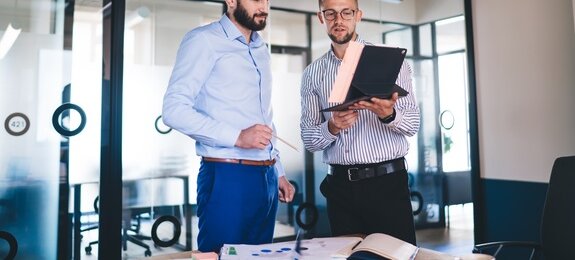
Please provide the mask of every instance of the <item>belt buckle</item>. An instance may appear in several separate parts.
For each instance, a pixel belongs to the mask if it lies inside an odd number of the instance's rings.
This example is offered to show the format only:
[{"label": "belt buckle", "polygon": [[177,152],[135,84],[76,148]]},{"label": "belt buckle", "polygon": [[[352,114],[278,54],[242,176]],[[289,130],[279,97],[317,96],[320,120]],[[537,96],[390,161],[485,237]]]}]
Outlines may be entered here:
[{"label": "belt buckle", "polygon": [[354,170],[356,174],[357,172],[358,174],[359,168],[353,167],[355,168],[350,168],[347,170],[348,174],[348,180],[354,182],[354,181],[358,181],[360,179],[353,179],[352,176],[354,172],[353,172]]},{"label": "belt buckle", "polygon": [[377,170],[377,175],[383,175],[394,172],[394,168],[392,164],[390,163],[385,163],[387,164],[383,164],[378,167],[377,166],[376,172]]}]

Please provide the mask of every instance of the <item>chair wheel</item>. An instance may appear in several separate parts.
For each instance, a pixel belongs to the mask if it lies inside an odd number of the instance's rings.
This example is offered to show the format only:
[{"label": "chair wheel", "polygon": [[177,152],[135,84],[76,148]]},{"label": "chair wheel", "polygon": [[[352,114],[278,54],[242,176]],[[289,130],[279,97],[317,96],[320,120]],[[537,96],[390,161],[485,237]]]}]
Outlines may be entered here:
[{"label": "chair wheel", "polygon": [[85,246],[85,251],[87,255],[91,255],[92,247],[91,246],[87,246],[86,248]]},{"label": "chair wheel", "polygon": [[146,250],[145,252],[145,256],[147,257],[150,257],[152,254],[150,250]]}]

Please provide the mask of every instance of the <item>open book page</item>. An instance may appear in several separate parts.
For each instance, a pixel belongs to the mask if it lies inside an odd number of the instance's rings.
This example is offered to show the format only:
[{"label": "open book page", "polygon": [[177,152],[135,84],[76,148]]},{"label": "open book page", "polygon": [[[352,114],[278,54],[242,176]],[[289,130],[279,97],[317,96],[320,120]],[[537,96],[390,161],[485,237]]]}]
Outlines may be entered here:
[{"label": "open book page", "polygon": [[416,255],[419,248],[411,244],[391,236],[385,234],[379,233],[375,233],[365,237],[363,241],[359,245],[354,248],[352,252],[363,251],[368,251],[385,257],[394,260],[402,260],[413,259]]},{"label": "open book page", "polygon": [[353,79],[354,73],[362,53],[364,45],[358,42],[350,41],[347,49],[344,56],[337,73],[328,102],[333,102],[340,103],[344,101],[350,86]]},{"label": "open book page", "polygon": [[335,251],[331,254],[331,258],[334,259],[347,259],[351,254],[353,250],[363,239],[359,237],[340,237],[341,240],[342,238],[342,246],[336,251]]}]

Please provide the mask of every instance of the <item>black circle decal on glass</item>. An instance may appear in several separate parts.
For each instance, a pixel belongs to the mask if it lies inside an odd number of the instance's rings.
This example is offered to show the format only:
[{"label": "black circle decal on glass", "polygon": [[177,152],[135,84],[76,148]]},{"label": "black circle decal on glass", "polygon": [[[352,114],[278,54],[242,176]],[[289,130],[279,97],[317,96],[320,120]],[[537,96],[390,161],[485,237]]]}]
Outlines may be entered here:
[{"label": "black circle decal on glass", "polygon": [[0,239],[3,239],[7,241],[9,245],[9,249],[8,253],[5,257],[4,259],[9,260],[10,260],[14,259],[16,255],[18,250],[18,246],[17,241],[13,235],[9,233],[4,231],[0,231]]},{"label": "black circle decal on glass", "polygon": [[30,124],[29,118],[24,114],[22,113],[11,113],[6,119],[4,123],[5,128],[7,132],[11,135],[16,136],[20,136],[24,134],[29,130]]},{"label": "black circle decal on glass", "polygon": [[[318,211],[315,205],[307,202],[302,204],[301,204],[296,211],[296,222],[299,226],[305,230],[309,230],[314,227],[318,219]],[[311,215],[310,219],[308,223],[304,223],[302,219],[302,214],[305,209],[306,211],[306,209],[310,211]]]},{"label": "black circle decal on glass", "polygon": [[455,118],[453,114],[450,110],[445,110],[442,112],[441,113],[439,118],[440,124],[444,129],[449,130],[453,128],[455,122]]},{"label": "black circle decal on glass", "polygon": [[[161,247],[169,247],[174,245],[179,239],[181,232],[181,224],[177,218],[173,216],[167,215],[165,215],[160,217],[153,223],[151,233],[152,240],[153,240],[155,244]],[[160,239],[158,236],[157,230],[159,226],[159,225],[164,222],[170,222],[173,224],[174,228],[173,236],[170,240],[166,241]]]},{"label": "black circle decal on glass", "polygon": [[[53,126],[57,132],[64,136],[72,136],[76,135],[81,132],[84,128],[86,124],[86,115],[82,108],[77,105],[70,103],[65,103],[56,109],[54,113],[52,118],[52,122]],[[65,111],[70,109],[74,110],[80,114],[81,118],[80,125],[74,130],[69,130],[62,126],[62,122],[59,122],[60,115]]]},{"label": "black circle decal on glass", "polygon": [[99,213],[99,196],[96,196],[93,203],[93,207],[95,211],[95,213]]},{"label": "black circle decal on glass", "polygon": [[417,191],[411,191],[410,196],[411,196],[411,200],[412,202],[415,201],[417,202],[417,208],[413,210],[413,214],[414,216],[419,214],[422,211],[423,207],[423,197],[421,193]]},{"label": "black circle decal on glass", "polygon": [[[161,114],[160,117],[159,115],[155,121],[155,128],[159,133],[163,134],[167,134],[172,131],[172,128],[168,128],[167,130],[161,130],[159,124],[161,122],[160,119],[162,118]],[[163,123],[160,125],[165,126]]]}]

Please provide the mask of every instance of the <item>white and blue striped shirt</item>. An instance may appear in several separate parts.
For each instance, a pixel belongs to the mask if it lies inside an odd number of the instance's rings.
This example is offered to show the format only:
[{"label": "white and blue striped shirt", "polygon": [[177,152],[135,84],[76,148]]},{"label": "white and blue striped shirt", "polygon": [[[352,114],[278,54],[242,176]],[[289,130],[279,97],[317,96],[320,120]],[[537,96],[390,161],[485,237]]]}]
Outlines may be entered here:
[{"label": "white and blue striped shirt", "polygon": [[[301,88],[302,103],[301,128],[301,136],[306,149],[312,152],[323,150],[323,161],[328,164],[348,165],[377,163],[402,157],[407,154],[409,147],[407,137],[415,135],[419,129],[420,123],[420,112],[414,95],[414,91],[412,87],[411,70],[407,62],[403,62],[396,84],[400,86],[409,92],[407,96],[399,98],[395,104],[396,118],[388,124],[381,122],[376,114],[368,110],[360,110],[357,122],[350,128],[342,131],[337,135],[332,135],[328,129],[328,122],[331,117],[331,112],[320,112],[320,110],[329,107],[328,100],[341,60],[335,56],[331,48],[327,53],[307,66],[303,73]],[[357,37],[356,41],[366,44],[366,42]]]}]

